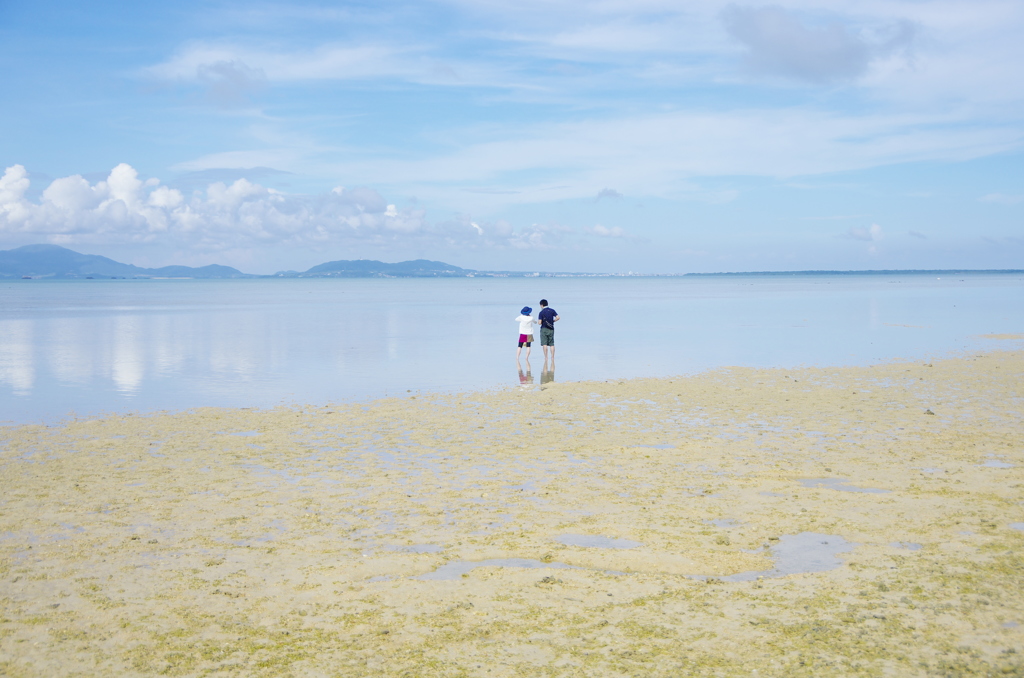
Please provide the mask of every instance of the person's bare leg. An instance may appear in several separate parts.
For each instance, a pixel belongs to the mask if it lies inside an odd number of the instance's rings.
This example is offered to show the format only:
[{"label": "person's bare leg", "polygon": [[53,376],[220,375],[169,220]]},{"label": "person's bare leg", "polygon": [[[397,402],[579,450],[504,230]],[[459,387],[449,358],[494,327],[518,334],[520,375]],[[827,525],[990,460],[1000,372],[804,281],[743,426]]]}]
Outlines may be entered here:
[{"label": "person's bare leg", "polygon": [[528,344],[526,348],[525,359],[528,364],[531,351],[531,348]]},{"label": "person's bare leg", "polygon": [[520,357],[522,350],[522,346],[518,346],[520,347],[517,347],[516,358],[517,364],[519,363]]}]

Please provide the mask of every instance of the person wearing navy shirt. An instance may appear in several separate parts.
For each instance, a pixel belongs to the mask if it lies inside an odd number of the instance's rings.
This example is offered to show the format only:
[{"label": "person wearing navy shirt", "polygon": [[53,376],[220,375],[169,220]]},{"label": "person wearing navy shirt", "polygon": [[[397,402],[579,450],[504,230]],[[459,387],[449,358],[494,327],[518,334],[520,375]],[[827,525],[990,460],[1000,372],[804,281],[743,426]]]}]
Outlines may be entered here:
[{"label": "person wearing navy shirt", "polygon": [[540,325],[540,339],[544,357],[545,364],[549,361],[549,348],[550,350],[550,358],[552,370],[554,366],[555,349],[554,340],[554,323],[558,321],[560,317],[555,310],[550,308],[546,299],[541,299],[539,303],[541,308],[538,318]]}]

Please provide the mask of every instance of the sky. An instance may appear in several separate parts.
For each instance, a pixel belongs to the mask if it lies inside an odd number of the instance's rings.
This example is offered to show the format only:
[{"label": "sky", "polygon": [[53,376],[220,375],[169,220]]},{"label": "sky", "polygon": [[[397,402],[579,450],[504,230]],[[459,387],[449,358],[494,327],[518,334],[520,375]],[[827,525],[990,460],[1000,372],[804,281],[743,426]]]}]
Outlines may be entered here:
[{"label": "sky", "polygon": [[134,2],[0,1],[0,250],[46,242],[143,266],[226,264],[251,273],[299,270],[336,259],[434,259],[473,269],[660,273],[839,269],[1024,268],[1024,4],[1018,0],[790,0],[769,4],[699,0],[423,0],[419,2]]}]

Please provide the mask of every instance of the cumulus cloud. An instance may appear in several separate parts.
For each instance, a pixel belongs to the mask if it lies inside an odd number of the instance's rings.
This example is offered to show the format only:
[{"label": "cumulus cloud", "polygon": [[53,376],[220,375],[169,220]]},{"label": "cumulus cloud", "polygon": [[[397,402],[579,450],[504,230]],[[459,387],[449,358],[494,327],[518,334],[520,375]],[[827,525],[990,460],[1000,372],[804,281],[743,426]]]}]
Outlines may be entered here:
[{"label": "cumulus cloud", "polygon": [[26,197],[31,183],[26,169],[19,164],[7,168],[0,180],[0,236],[42,239],[65,245],[80,243],[146,243],[198,250],[215,251],[270,246],[317,246],[333,244],[375,244],[448,245],[465,249],[520,249],[547,250],[581,246],[581,236],[588,234],[627,238],[621,229],[598,227],[583,234],[570,227],[557,224],[532,224],[518,228],[505,221],[479,223],[468,216],[433,224],[427,221],[423,210],[397,207],[374,189],[337,187],[326,193],[314,195],[290,195],[240,177],[231,183],[215,181],[189,195],[153,179],[143,181],[129,164],[120,164],[103,180],[93,183],[78,175],[55,179],[35,202]]},{"label": "cumulus cloud", "polygon": [[732,5],[723,12],[722,18],[728,32],[747,47],[746,63],[753,72],[789,77],[816,83],[827,83],[853,79],[865,74],[872,59],[909,47],[914,35],[913,24],[902,22],[886,27],[870,38],[837,21],[822,25],[807,25],[794,13],[779,6],[745,7]]},{"label": "cumulus cloud", "polygon": [[179,175],[172,181],[168,182],[170,186],[187,192],[202,189],[214,182],[232,183],[241,177],[251,181],[266,180],[275,181],[286,177],[293,173],[265,166],[255,166],[242,168],[213,168],[187,172]]},{"label": "cumulus cloud", "polygon": [[595,198],[595,202],[600,200],[604,198],[613,199],[618,199],[623,197],[623,194],[613,189],[605,188],[598,192]]},{"label": "cumulus cloud", "polygon": [[850,238],[863,241],[878,241],[882,239],[882,228],[877,224],[873,224],[868,228],[860,227],[851,227],[845,235]]},{"label": "cumulus cloud", "polygon": [[907,234],[915,238],[922,239],[927,239],[927,235],[921,232],[914,230],[909,230]]},{"label": "cumulus cloud", "polygon": [[44,236],[55,242],[165,242],[204,246],[217,249],[263,243],[300,244],[348,240],[377,240],[407,236],[425,230],[422,210],[398,210],[373,189],[339,187],[326,194],[311,196],[284,194],[241,178],[231,183],[215,182],[189,196],[156,180],[141,181],[131,165],[119,164],[105,180],[93,184],[78,175],[56,179],[43,192],[38,203],[25,198],[30,183],[23,165],[8,167],[0,181],[0,233]]},{"label": "cumulus cloud", "polygon": [[30,186],[27,170],[22,165],[16,165],[7,169],[0,179],[0,210],[7,210],[13,212]]}]

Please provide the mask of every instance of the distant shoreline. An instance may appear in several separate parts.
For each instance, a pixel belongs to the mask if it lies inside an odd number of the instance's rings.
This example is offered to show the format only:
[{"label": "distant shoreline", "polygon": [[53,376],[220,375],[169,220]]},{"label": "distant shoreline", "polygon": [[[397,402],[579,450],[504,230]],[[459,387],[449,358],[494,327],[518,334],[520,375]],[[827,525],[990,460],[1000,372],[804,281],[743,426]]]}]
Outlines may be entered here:
[{"label": "distant shoreline", "polygon": [[286,270],[268,274],[249,274],[228,266],[213,264],[200,267],[173,265],[156,268],[145,268],[119,262],[102,256],[82,254],[59,246],[38,244],[0,252],[0,280],[71,279],[255,279],[284,278],[499,278],[616,277],[759,276],[862,275],[961,275],[1022,274],[1024,269],[924,269],[761,271],[737,272],[637,273],[632,271],[612,273],[555,271],[551,272],[530,271],[480,270],[464,268],[443,262],[420,259],[391,263],[365,259],[328,261],[303,271]]},{"label": "distant shoreline", "polygon": [[902,276],[927,275],[1024,275],[1024,269],[893,269],[889,270],[819,270],[785,271],[714,272],[664,273],[631,273],[505,272],[476,271],[463,274],[455,273],[410,275],[374,273],[367,274],[338,272],[316,275],[245,274],[227,277],[157,276],[138,275],[134,276],[68,276],[47,275],[27,276],[0,276],[0,281],[49,280],[70,281],[101,280],[132,280],[136,281],[155,280],[165,281],[174,280],[263,280],[274,279],[289,280],[304,279],[458,279],[489,278],[664,278],[707,277],[770,277],[823,276]]},{"label": "distant shoreline", "polygon": [[1024,269],[883,269],[881,270],[823,270],[783,271],[731,272],[697,273],[687,273],[681,275],[690,276],[770,276],[793,275],[915,275],[948,274],[1019,274],[1024,273]]}]

